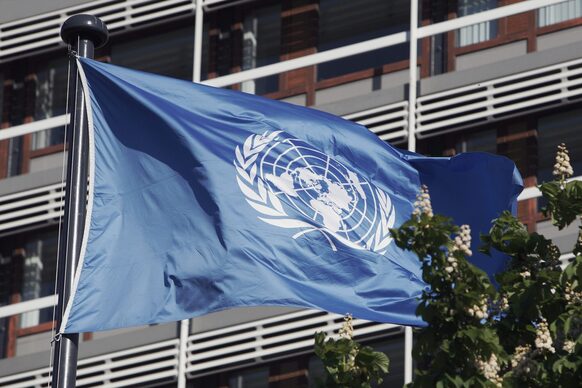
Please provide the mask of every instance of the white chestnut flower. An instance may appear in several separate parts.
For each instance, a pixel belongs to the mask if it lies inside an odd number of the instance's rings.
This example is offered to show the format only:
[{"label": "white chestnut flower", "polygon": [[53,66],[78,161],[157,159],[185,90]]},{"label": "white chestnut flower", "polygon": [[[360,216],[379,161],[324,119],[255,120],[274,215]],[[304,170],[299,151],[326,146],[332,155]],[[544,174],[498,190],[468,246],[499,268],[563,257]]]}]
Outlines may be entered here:
[{"label": "white chestnut flower", "polygon": [[578,304],[582,304],[582,291],[577,291],[573,290],[571,285],[570,283],[566,283],[564,290],[564,296],[569,305],[573,305]]},{"label": "white chestnut flower", "polygon": [[352,315],[348,313],[348,314],[345,315],[343,324],[339,331],[340,338],[341,337],[350,340],[353,338],[354,329],[353,328],[353,320]]},{"label": "white chestnut flower", "polygon": [[536,330],[536,334],[535,345],[537,349],[542,350],[546,350],[552,353],[556,352],[554,346],[553,348],[553,343],[548,326],[547,321],[543,318],[542,318]]},{"label": "white chestnut flower", "polygon": [[418,194],[414,203],[414,209],[412,214],[415,216],[420,216],[421,214],[425,214],[430,217],[433,217],[433,212],[429,193],[427,185],[422,185],[419,194]]},{"label": "white chestnut flower", "polygon": [[475,364],[477,368],[485,378],[495,384],[496,386],[501,387],[503,380],[501,376],[499,376],[500,366],[497,358],[495,354],[491,354],[490,358],[486,361],[479,359],[475,360]]},{"label": "white chestnut flower", "polygon": [[572,167],[570,163],[570,158],[568,154],[568,150],[563,142],[562,144],[558,145],[558,150],[556,156],[556,160],[553,171],[553,175],[559,179],[564,180],[569,178],[573,175],[573,171]]},{"label": "white chestnut flower", "polygon": [[471,233],[469,225],[462,225],[459,230],[458,234],[454,239],[454,244],[451,250],[453,252],[460,251],[467,256],[471,256],[472,252],[470,248],[471,244]]},{"label": "white chestnut flower", "polygon": [[485,319],[489,317],[488,313],[488,309],[487,298],[483,296],[480,301],[480,305],[474,305],[470,308],[466,310],[469,316],[473,317],[473,316],[479,319]]},{"label": "white chestnut flower", "polygon": [[514,353],[511,359],[511,366],[514,368],[518,367],[519,364],[526,358],[528,354],[531,350],[531,346],[530,345],[527,345],[523,346],[518,346],[515,348]]},{"label": "white chestnut flower", "polygon": [[566,340],[563,345],[563,350],[568,353],[573,353],[575,348],[576,344],[574,341],[570,340]]}]

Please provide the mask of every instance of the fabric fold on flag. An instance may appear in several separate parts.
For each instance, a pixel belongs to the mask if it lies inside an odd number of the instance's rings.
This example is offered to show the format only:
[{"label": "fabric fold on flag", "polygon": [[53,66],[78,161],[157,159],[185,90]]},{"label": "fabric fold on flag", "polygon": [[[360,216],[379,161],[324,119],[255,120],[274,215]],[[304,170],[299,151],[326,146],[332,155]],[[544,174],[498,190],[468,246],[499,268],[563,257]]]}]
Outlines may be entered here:
[{"label": "fabric fold on flag", "polygon": [[[292,306],[318,309],[375,321],[408,325],[424,325],[414,312],[425,287],[416,255],[396,248],[388,231],[409,219],[420,184],[427,184],[432,194],[434,210],[472,226],[474,242],[489,229],[491,219],[514,206],[523,185],[514,164],[506,158],[487,154],[464,154],[451,158],[429,158],[396,149],[360,125],[323,112],[239,92],[200,85],[79,58],[90,118],[90,202],[81,258],[75,281],[75,290],[66,309],[61,332],[86,332],[181,320],[233,307],[256,306]],[[491,275],[503,267],[506,258],[499,256],[491,258],[476,254],[473,260]]]}]

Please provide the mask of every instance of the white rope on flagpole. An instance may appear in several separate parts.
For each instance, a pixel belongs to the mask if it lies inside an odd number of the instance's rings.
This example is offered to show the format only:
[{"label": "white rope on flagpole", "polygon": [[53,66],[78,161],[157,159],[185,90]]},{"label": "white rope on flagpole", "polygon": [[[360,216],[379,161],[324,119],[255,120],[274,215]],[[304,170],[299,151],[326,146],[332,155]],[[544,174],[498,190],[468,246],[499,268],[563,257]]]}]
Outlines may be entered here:
[{"label": "white rope on flagpole", "polygon": [[88,171],[87,200],[85,218],[83,228],[83,233],[81,243],[81,248],[79,254],[78,264],[73,281],[73,288],[62,317],[61,324],[59,328],[58,334],[62,334],[66,328],[79,282],[86,252],[90,227],[93,207],[95,166],[94,132],[92,108],[90,91],[84,71],[79,58],[76,58],[77,68],[81,82],[83,92],[85,96],[88,128]]}]

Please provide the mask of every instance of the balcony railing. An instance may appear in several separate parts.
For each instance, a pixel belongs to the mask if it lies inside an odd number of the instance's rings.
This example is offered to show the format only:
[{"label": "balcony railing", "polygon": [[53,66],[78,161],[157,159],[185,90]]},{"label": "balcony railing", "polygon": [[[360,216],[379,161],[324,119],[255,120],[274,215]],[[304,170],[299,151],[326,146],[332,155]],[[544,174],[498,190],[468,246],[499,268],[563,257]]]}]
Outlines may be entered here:
[{"label": "balcony railing", "polygon": [[67,17],[81,12],[90,13],[99,17],[107,23],[109,31],[113,32],[134,25],[158,20],[164,17],[186,13],[193,13],[195,8],[195,2],[191,0],[160,0],[153,2],[149,0],[97,0],[88,4],[84,4],[24,19],[6,23],[0,25],[0,59],[35,50],[40,48],[55,47],[63,44],[60,35],[60,27]]},{"label": "balcony railing", "polygon": [[[176,338],[121,350],[78,360],[77,387],[100,385],[115,387],[143,385],[154,383],[170,383],[178,380],[180,376],[189,379],[228,370],[236,369],[273,359],[312,352],[314,334],[321,330],[333,336],[342,325],[343,317],[336,314],[310,310],[304,310],[200,333],[190,334],[188,325],[180,325],[180,335]],[[0,377],[0,386],[14,387],[44,386],[50,382],[49,366],[7,376]],[[395,325],[375,323],[358,319],[354,320],[355,337],[368,339],[383,338],[402,333],[403,328]],[[14,314],[24,313],[52,306],[56,300],[56,295],[36,300],[0,307],[0,318],[8,317]]]},{"label": "balcony railing", "polygon": [[417,136],[421,138],[458,130],[481,123],[504,119],[520,114],[533,112],[579,99],[582,94],[582,59],[575,60],[520,73],[419,97],[417,101]]}]

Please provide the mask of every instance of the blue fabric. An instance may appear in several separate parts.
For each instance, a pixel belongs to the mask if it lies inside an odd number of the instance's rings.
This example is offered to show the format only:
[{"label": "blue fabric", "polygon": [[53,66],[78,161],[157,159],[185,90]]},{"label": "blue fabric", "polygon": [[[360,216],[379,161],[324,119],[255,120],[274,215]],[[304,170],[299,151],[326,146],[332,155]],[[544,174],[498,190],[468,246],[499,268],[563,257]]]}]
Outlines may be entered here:
[{"label": "blue fabric", "polygon": [[[396,227],[409,218],[420,183],[427,183],[433,196],[435,210],[473,227],[473,241],[490,227],[490,220],[506,209],[513,208],[522,183],[513,163],[506,158],[484,154],[470,154],[449,158],[427,158],[393,148],[361,126],[326,113],[242,93],[200,85],[81,59],[88,83],[94,120],[95,171],[93,208],[87,247],[65,332],[94,331],[179,320],[232,307],[251,306],[294,306],[319,309],[376,321],[412,325],[424,324],[414,313],[424,285],[416,256],[398,249],[388,236],[388,227]],[[503,266],[504,258],[484,258],[476,254],[473,260],[491,274]]]}]

